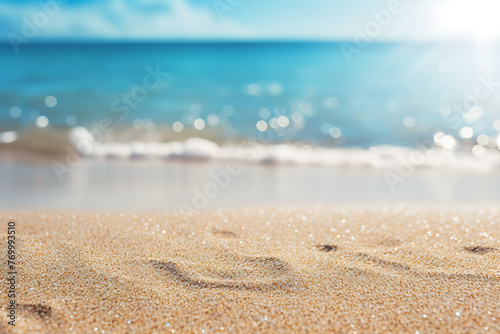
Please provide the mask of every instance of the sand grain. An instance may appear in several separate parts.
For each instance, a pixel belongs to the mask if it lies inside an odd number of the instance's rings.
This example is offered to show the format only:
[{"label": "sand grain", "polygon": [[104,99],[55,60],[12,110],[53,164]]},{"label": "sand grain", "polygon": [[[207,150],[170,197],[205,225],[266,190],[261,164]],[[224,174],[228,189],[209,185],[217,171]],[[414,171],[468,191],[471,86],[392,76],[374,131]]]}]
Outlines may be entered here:
[{"label": "sand grain", "polygon": [[[500,332],[500,221],[495,207],[456,207],[443,208],[420,207],[313,206],[297,208],[273,208],[193,213],[123,214],[38,212],[32,213],[1,213],[0,217],[3,222],[1,252],[6,255],[7,221],[16,221],[19,266],[16,328],[6,325],[6,309],[2,306],[0,332],[21,333],[31,331],[35,333],[271,333],[275,332],[314,333],[355,333],[418,332],[489,333]],[[7,305],[5,290],[1,295],[2,305]]]}]

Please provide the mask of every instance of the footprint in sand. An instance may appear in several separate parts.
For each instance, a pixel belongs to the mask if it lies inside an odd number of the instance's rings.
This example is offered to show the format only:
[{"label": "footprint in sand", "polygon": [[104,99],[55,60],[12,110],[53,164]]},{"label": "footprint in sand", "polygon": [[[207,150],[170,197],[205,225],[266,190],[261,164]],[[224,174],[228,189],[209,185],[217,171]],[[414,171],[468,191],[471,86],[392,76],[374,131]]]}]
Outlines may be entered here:
[{"label": "footprint in sand", "polygon": [[[491,283],[495,283],[499,282],[500,278],[496,275],[475,274],[450,270],[433,270],[408,266],[408,265],[394,261],[377,257],[363,253],[354,253],[349,255],[352,259],[356,259],[376,265],[378,269],[388,270],[392,273],[398,272],[402,274],[407,274],[424,278],[451,279],[463,282],[479,282],[483,283],[487,282]],[[368,271],[370,270],[365,268],[361,271]]]},{"label": "footprint in sand", "polygon": [[241,256],[231,253],[223,252],[210,257],[204,256],[194,261],[187,259],[173,261],[167,260],[152,260],[148,263],[153,266],[159,273],[179,282],[193,286],[204,288],[223,288],[247,290],[265,290],[286,288],[293,285],[293,268],[286,262],[275,257],[255,257]]},{"label": "footprint in sand", "polygon": [[34,316],[38,317],[42,319],[48,319],[53,316],[52,315],[52,307],[43,305],[41,304],[20,304],[19,306],[19,310],[28,314]]},{"label": "footprint in sand", "polygon": [[336,251],[338,247],[336,245],[332,245],[324,244],[325,245],[320,245],[316,246],[317,249],[321,251],[328,252],[332,251]]},{"label": "footprint in sand", "polygon": [[239,235],[230,231],[222,230],[216,230],[216,229],[211,231],[213,234],[221,237],[230,238],[239,238]]},{"label": "footprint in sand", "polygon": [[465,250],[473,253],[480,254],[484,254],[497,251],[497,249],[489,247],[477,246],[468,246],[464,247]]}]

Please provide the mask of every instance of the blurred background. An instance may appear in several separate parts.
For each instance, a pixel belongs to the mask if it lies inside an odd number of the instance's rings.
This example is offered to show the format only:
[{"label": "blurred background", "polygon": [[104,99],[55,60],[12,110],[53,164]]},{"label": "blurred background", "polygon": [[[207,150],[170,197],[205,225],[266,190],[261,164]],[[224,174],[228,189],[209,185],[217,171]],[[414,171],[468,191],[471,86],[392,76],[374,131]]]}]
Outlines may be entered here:
[{"label": "blurred background", "polygon": [[500,67],[497,60],[500,56],[500,3],[494,0],[390,1],[362,0],[351,2],[332,0],[285,1],[243,0],[40,0],[0,0],[0,209],[137,210],[205,209],[245,205],[333,202],[494,202],[500,200]]}]

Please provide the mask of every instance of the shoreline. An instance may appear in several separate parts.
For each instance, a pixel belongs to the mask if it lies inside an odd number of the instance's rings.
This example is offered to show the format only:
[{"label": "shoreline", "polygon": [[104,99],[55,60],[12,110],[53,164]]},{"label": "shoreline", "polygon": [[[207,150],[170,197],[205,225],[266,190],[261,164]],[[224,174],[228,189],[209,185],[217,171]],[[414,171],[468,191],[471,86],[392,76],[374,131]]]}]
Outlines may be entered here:
[{"label": "shoreline", "polygon": [[326,203],[466,203],[486,204],[500,202],[500,172],[474,173],[455,171],[443,171],[428,169],[416,170],[402,178],[390,179],[396,181],[392,188],[385,170],[369,169],[336,169],[311,166],[245,164],[228,166],[229,162],[203,161],[156,161],[136,160],[132,161],[83,159],[75,169],[63,169],[60,179],[49,162],[34,162],[29,155],[22,159],[1,155],[0,160],[0,211],[25,210],[52,210],[105,211],[117,212],[143,211],[154,212],[192,208],[199,210],[266,205],[284,205]]}]

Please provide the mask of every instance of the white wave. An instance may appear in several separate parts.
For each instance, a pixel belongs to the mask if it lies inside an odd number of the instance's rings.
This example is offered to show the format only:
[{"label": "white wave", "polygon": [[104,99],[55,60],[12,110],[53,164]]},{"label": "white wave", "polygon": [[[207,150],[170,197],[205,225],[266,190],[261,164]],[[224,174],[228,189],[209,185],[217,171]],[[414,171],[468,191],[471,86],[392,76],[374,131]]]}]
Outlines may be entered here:
[{"label": "white wave", "polygon": [[0,143],[11,143],[17,140],[18,138],[18,133],[15,131],[9,131],[1,133],[0,134]]},{"label": "white wave", "polygon": [[69,140],[74,149],[82,156],[105,158],[113,157],[128,158],[175,158],[192,159],[235,160],[251,163],[312,165],[331,167],[358,167],[384,169],[433,168],[443,168],[451,170],[463,170],[486,171],[500,168],[500,151],[491,149],[481,158],[465,152],[455,152],[441,148],[415,149],[392,146],[378,146],[365,149],[331,148],[314,148],[308,145],[277,144],[273,145],[266,145],[255,143],[247,143],[235,145],[219,145],[211,141],[200,138],[190,138],[182,142],[178,141],[173,141],[165,143],[151,142],[111,143],[100,143],[95,141],[90,133],[85,128],[75,127],[69,133]]}]

